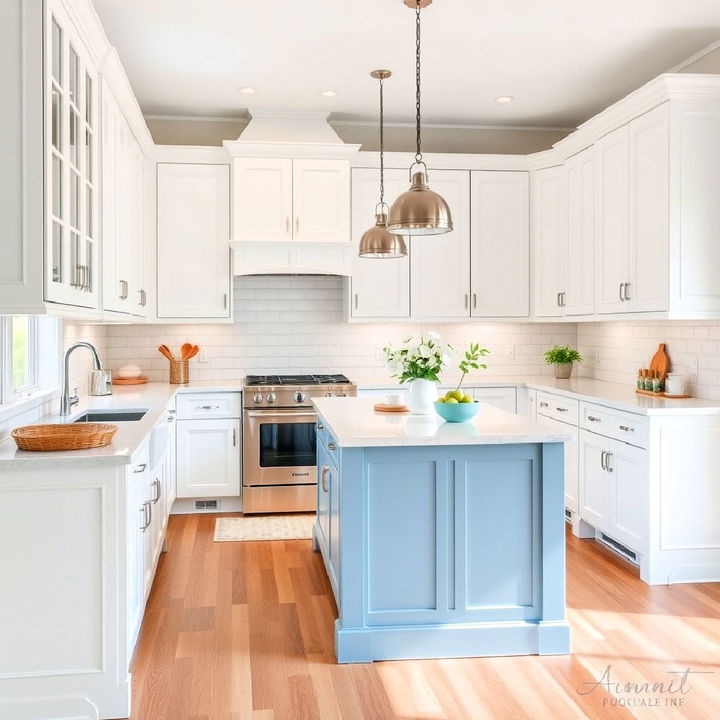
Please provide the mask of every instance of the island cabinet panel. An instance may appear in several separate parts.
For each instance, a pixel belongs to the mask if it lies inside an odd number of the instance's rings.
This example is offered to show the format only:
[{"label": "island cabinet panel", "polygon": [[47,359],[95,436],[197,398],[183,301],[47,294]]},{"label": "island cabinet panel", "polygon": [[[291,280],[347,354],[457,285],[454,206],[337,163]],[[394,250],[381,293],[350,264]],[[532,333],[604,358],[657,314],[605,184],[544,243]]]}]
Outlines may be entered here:
[{"label": "island cabinet panel", "polygon": [[[405,614],[438,609],[436,544],[437,540],[438,510],[437,505],[438,483],[445,485],[445,477],[439,477],[437,464],[433,459],[417,462],[381,461],[368,464],[367,490],[368,500],[368,560],[371,582],[368,588],[368,618],[370,623],[388,619],[396,613]],[[387,537],[393,537],[393,544],[388,544]]]},{"label": "island cabinet panel", "polygon": [[[539,476],[536,454],[530,451],[527,458],[499,457],[484,461],[472,461],[465,463],[457,477],[457,491],[464,494],[464,500],[456,505],[459,510],[465,507],[457,521],[456,541],[462,542],[456,578],[459,593],[465,595],[463,605],[468,610],[492,612],[501,606],[505,615],[509,608],[518,608],[517,616],[527,618],[538,617],[537,579],[533,572],[538,566],[539,543],[537,539]],[[502,483],[497,482],[497,477],[502,477]]]}]

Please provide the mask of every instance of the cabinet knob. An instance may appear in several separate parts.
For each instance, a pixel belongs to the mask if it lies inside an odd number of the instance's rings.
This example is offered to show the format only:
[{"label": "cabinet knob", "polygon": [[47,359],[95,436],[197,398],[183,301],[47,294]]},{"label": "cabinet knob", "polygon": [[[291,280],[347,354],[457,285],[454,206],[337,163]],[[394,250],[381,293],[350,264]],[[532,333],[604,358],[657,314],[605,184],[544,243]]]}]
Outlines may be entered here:
[{"label": "cabinet knob", "polygon": [[568,408],[560,407],[556,407],[556,411],[561,412],[568,412]]},{"label": "cabinet knob", "polygon": [[539,403],[540,407],[545,407],[545,408],[549,406],[550,405],[546,402],[542,401]]},{"label": "cabinet knob", "polygon": [[590,415],[588,416],[587,417],[588,421],[593,422],[601,422],[601,419],[597,417]]},{"label": "cabinet knob", "polygon": [[317,424],[317,429],[321,431],[324,430],[324,425],[320,423]]},{"label": "cabinet knob", "polygon": [[335,443],[329,442],[327,446],[329,450],[334,451],[338,448],[337,447]]},{"label": "cabinet knob", "polygon": [[620,424],[619,429],[626,432],[634,432],[634,428],[629,426],[623,425],[621,425]]}]

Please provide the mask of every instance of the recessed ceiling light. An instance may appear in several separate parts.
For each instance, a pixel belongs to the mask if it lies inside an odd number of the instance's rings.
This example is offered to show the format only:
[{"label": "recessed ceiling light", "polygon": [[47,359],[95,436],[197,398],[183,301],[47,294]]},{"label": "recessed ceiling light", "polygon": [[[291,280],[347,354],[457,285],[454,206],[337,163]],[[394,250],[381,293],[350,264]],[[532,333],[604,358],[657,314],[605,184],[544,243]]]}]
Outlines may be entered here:
[{"label": "recessed ceiling light", "polygon": [[256,88],[250,87],[243,87],[238,90],[243,94],[249,95],[257,93],[256,92]]},{"label": "recessed ceiling light", "polygon": [[338,94],[335,91],[331,90],[325,90],[327,91],[322,91],[320,94],[324,97],[334,97]]},{"label": "recessed ceiling light", "polygon": [[500,104],[512,102],[514,100],[514,96],[500,96],[496,98],[495,97],[495,101]]}]

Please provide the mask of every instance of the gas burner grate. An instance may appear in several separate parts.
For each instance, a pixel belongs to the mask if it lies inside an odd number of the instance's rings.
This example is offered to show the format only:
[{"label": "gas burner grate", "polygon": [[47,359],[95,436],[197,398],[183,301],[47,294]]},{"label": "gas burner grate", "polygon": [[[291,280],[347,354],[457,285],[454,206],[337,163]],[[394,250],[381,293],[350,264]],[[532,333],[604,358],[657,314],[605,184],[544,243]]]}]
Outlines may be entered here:
[{"label": "gas burner grate", "polygon": [[336,384],[350,384],[350,380],[345,376],[341,374],[319,374],[317,375],[251,375],[246,377],[245,382],[245,386],[267,386],[290,385],[313,385]]}]

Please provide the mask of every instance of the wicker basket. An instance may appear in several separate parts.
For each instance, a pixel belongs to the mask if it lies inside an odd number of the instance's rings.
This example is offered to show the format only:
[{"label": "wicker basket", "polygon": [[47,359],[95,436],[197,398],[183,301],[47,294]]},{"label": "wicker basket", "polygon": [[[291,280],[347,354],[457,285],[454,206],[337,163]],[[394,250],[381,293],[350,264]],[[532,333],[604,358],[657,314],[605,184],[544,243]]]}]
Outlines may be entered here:
[{"label": "wicker basket", "polygon": [[67,424],[53,424],[25,426],[14,429],[11,434],[19,449],[33,451],[60,451],[86,449],[109,445],[118,429],[118,425],[102,423],[69,423]]},{"label": "wicker basket", "polygon": [[188,360],[175,360],[173,359],[169,361],[170,368],[169,381],[172,384],[185,384],[189,383],[189,364]]}]

